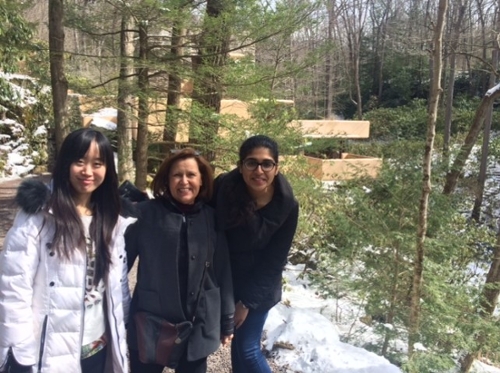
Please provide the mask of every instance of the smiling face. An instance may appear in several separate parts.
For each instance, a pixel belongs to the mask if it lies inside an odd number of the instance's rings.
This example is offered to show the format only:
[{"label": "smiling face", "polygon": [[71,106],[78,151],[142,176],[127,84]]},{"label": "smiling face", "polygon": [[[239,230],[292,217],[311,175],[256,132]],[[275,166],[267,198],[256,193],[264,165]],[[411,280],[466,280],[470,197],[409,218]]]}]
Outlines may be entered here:
[{"label": "smiling face", "polygon": [[258,166],[252,171],[245,167],[244,164],[248,159],[255,160],[258,164],[267,161],[276,162],[273,158],[271,151],[265,147],[260,147],[252,150],[242,161],[239,167],[240,173],[241,173],[246,184],[247,188],[251,195],[256,196],[267,193],[269,189],[272,185],[275,177],[278,173],[278,167],[277,163],[270,171],[263,171],[262,166]]},{"label": "smiling face", "polygon": [[86,205],[90,199],[91,194],[103,183],[106,175],[106,165],[100,157],[100,153],[96,141],[92,141],[86,154],[81,158],[70,164],[70,183],[72,187],[72,192],[73,198],[77,204]]},{"label": "smiling face", "polygon": [[199,193],[202,183],[202,177],[199,169],[198,164],[194,158],[188,158],[186,159],[182,159],[174,163],[171,168],[169,174],[169,187],[170,195],[177,201],[183,204],[194,204],[195,200]]}]

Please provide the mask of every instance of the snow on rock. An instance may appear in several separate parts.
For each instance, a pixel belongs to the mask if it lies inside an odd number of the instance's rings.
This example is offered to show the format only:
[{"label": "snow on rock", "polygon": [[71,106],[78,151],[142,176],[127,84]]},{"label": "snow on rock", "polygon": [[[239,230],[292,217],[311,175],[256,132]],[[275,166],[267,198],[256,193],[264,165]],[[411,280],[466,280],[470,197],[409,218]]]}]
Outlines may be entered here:
[{"label": "snow on rock", "polygon": [[9,153],[8,156],[8,163],[12,165],[22,165],[25,159],[23,156],[17,153]]},{"label": "snow on rock", "polygon": [[309,287],[307,281],[300,278],[301,266],[288,266],[285,275],[287,281],[284,294],[284,302],[278,304],[270,311],[265,326],[267,337],[264,343],[266,349],[271,352],[279,365],[284,366],[292,372],[323,373],[329,372],[342,373],[401,373],[400,369],[384,358],[366,350],[340,341],[338,328],[331,320],[334,313],[339,304],[319,297],[313,289]]},{"label": "snow on rock", "polygon": [[111,116],[116,117],[118,112],[116,108],[108,108],[110,107],[101,109],[96,113],[93,115],[99,116],[103,116],[107,117]]},{"label": "snow on rock", "polygon": [[37,128],[33,134],[35,137],[42,136],[46,136],[47,134],[47,129],[45,125],[42,125],[38,127]]},{"label": "snow on rock", "polygon": [[366,350],[339,341],[338,333],[334,325],[325,317],[314,311],[294,308],[279,304],[271,310],[266,325],[267,332],[266,349],[274,351],[276,360],[279,365],[285,366],[292,371],[313,373],[317,372],[356,373],[401,373],[400,369],[390,363],[384,358]]},{"label": "snow on rock", "polygon": [[91,118],[89,124],[93,126],[113,131],[117,128],[116,122],[117,118],[117,109],[108,107],[101,109],[94,113],[88,114],[84,114],[84,118]]},{"label": "snow on rock", "polygon": [[93,126],[110,130],[116,130],[117,126],[117,124],[104,118],[94,117],[91,122],[91,126]]},{"label": "snow on rock", "polygon": [[479,361],[475,361],[471,369],[471,373],[499,373],[500,369],[483,363]]}]

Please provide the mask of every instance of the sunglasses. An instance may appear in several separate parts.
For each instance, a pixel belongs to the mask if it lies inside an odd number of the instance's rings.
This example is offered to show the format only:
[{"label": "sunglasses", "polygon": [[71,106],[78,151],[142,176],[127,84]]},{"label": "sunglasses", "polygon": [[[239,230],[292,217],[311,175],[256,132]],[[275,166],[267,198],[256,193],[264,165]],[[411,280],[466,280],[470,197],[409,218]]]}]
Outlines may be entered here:
[{"label": "sunglasses", "polygon": [[254,171],[260,166],[262,170],[262,171],[267,172],[271,171],[275,168],[276,164],[274,161],[270,160],[265,160],[261,162],[259,162],[252,158],[248,158],[250,159],[245,159],[242,163],[245,168],[246,169],[250,171]]}]

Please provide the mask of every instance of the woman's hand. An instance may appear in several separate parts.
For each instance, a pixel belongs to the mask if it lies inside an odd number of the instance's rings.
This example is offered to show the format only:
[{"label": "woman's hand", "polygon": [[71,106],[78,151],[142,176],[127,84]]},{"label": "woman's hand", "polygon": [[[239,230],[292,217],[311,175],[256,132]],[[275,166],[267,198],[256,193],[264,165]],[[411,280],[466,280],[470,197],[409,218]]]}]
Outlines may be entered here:
[{"label": "woman's hand", "polygon": [[226,336],[221,336],[221,343],[223,347],[229,345],[233,338],[233,334]]},{"label": "woman's hand", "polygon": [[240,300],[238,303],[236,303],[234,318],[235,328],[238,329],[244,322],[248,314],[249,310]]}]

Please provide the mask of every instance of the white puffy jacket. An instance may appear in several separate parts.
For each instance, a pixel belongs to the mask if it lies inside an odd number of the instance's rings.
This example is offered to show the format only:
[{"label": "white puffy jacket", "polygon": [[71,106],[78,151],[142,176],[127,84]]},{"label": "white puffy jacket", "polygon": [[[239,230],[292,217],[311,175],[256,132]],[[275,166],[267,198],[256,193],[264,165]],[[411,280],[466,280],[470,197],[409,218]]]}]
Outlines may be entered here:
[{"label": "white puffy jacket", "polygon": [[[81,373],[80,362],[81,344],[83,329],[86,262],[85,254],[77,250],[71,261],[62,259],[52,249],[51,244],[54,228],[48,218],[44,226],[42,213],[30,214],[20,211],[6,237],[3,250],[0,254],[0,371],[5,368],[10,348],[16,360],[23,365],[33,365],[33,372],[48,373]],[[127,278],[127,268],[123,234],[128,225],[137,219],[120,217],[113,233],[113,238],[110,246],[112,250],[112,262],[106,284],[106,303],[108,327],[107,372],[120,373],[128,373],[125,321],[127,321],[130,296]]]}]

